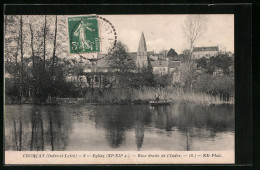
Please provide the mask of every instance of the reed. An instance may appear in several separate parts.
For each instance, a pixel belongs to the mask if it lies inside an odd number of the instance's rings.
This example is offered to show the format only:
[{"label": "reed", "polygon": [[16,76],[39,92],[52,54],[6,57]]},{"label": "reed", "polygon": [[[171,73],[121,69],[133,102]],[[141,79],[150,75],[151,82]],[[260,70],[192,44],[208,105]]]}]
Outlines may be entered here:
[{"label": "reed", "polygon": [[151,88],[133,89],[129,89],[125,88],[127,89],[114,89],[100,93],[101,92],[87,93],[84,98],[87,102],[96,103],[116,104],[117,103],[146,103],[150,101],[150,100],[154,100],[156,91],[160,96],[160,99],[169,99],[174,103],[192,103],[201,105],[220,104],[234,104],[235,100],[234,101],[234,96],[231,96],[228,101],[223,100],[220,95],[215,96],[209,95],[211,94],[192,92],[194,91],[185,92],[181,89],[163,88],[159,89]]}]

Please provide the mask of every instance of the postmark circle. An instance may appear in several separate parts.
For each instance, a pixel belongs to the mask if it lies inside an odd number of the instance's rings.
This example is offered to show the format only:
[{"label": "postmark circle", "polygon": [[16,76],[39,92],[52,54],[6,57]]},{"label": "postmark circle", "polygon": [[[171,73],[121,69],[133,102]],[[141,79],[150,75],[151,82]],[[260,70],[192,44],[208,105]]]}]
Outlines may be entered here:
[{"label": "postmark circle", "polygon": [[69,50],[70,54],[76,54],[86,59],[90,58],[94,58],[94,54],[102,53],[105,54],[102,58],[97,58],[100,59],[104,58],[108,55],[114,50],[117,42],[117,35],[116,30],[112,23],[104,17],[96,15],[90,15],[88,16],[82,16],[68,17],[69,42]]}]

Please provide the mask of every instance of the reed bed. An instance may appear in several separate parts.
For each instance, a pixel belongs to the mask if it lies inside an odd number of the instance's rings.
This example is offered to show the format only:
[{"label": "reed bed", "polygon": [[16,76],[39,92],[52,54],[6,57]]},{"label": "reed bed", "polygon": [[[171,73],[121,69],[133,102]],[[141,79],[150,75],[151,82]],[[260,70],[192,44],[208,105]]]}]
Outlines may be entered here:
[{"label": "reed bed", "polygon": [[89,93],[87,93],[84,97],[87,102],[96,103],[116,104],[119,103],[147,103],[151,100],[154,100],[156,92],[160,95],[160,99],[169,99],[174,103],[192,103],[201,105],[220,104],[234,104],[235,100],[234,101],[234,96],[230,96],[228,101],[225,100],[219,95],[214,96],[209,94],[193,92],[194,91],[185,92],[181,89],[172,89],[166,88],[156,89],[152,88],[134,89],[129,89],[125,88],[127,89],[114,89],[101,92],[97,91]]}]

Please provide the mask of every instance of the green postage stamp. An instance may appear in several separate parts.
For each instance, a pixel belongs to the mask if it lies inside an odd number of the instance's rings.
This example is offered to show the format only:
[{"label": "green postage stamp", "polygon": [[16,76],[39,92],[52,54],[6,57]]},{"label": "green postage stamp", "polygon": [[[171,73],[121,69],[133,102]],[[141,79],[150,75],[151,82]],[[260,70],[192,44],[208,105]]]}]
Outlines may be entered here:
[{"label": "green postage stamp", "polygon": [[69,50],[71,54],[82,53],[87,53],[100,52],[100,47],[99,30],[97,18],[96,16],[78,16],[76,17],[68,17],[68,21],[69,41]]}]

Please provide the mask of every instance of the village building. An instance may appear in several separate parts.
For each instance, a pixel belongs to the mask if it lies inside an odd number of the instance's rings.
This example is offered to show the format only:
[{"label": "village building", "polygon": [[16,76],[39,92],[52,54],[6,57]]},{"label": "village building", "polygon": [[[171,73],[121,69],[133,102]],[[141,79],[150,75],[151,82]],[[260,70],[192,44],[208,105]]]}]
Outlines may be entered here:
[{"label": "village building", "polygon": [[[154,74],[159,75],[164,75],[168,74],[175,75],[179,75],[179,68],[181,64],[181,57],[176,53],[174,49],[170,49],[167,54],[155,54],[154,51],[148,51],[147,48],[144,33],[142,33],[140,38],[137,52],[128,52],[129,57],[136,63],[136,66],[139,70],[143,67],[147,67],[150,62]],[[114,75],[109,73],[115,72],[110,67],[106,57],[107,54],[103,53],[99,53],[96,58],[86,59],[83,61],[81,57],[80,62],[84,67],[81,75],[76,76],[71,73],[66,76],[67,81],[70,81],[76,83],[77,81],[83,83],[85,87],[101,87],[104,81],[107,81],[111,83],[116,83],[116,79]],[[70,59],[68,64],[72,66],[76,66],[76,59]]]},{"label": "village building", "polygon": [[165,61],[159,60],[157,61],[151,61],[151,63],[153,70],[153,74],[162,75],[168,74],[168,61]]},{"label": "village building", "polygon": [[205,58],[209,58],[213,56],[217,56],[219,52],[219,50],[218,46],[206,47],[202,46],[204,47],[194,47],[193,50],[192,54],[191,59],[199,59],[205,57]]}]

